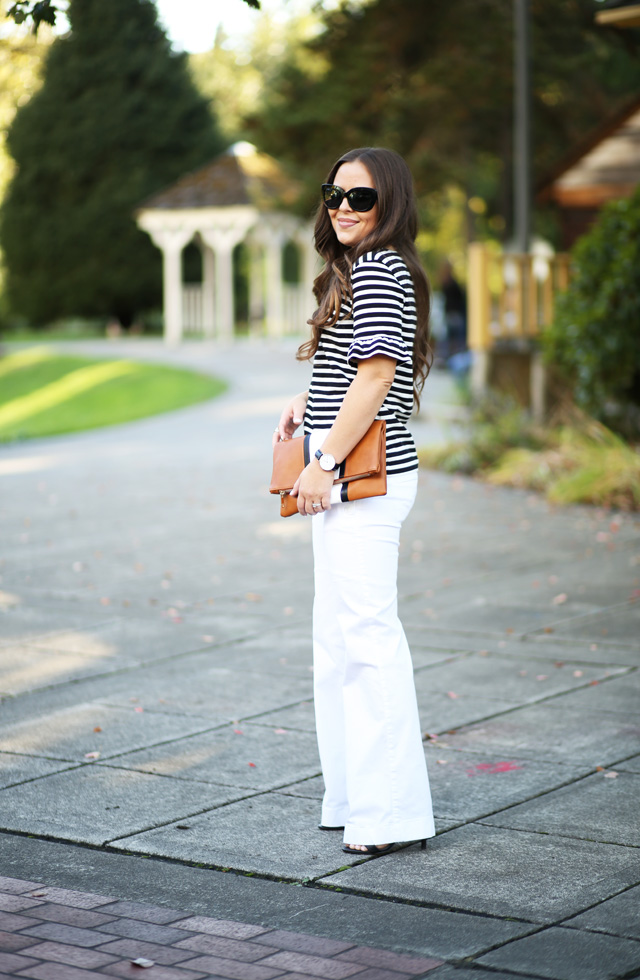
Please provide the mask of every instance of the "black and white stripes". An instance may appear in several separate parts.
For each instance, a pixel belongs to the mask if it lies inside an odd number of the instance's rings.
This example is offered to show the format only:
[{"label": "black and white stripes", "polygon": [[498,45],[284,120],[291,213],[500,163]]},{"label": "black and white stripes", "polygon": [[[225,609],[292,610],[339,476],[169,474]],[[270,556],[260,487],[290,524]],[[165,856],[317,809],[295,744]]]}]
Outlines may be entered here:
[{"label": "black and white stripes", "polygon": [[352,269],[353,305],[344,300],[341,319],[334,325],[323,330],[313,364],[313,370],[305,419],[305,433],[315,429],[329,429],[333,423],[349,386],[356,375],[358,361],[377,355],[385,355],[397,361],[394,381],[376,418],[387,421],[387,473],[401,473],[416,469],[418,464],[414,442],[406,426],[414,406],[412,356],[416,325],[416,311],[414,289],[410,274],[402,258],[393,249],[365,253],[355,262]]}]

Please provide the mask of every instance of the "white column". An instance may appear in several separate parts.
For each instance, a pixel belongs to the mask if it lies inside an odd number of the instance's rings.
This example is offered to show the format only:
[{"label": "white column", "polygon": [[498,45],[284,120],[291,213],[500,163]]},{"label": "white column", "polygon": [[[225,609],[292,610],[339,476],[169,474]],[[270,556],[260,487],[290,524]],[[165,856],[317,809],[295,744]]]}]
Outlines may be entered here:
[{"label": "white column", "polygon": [[173,346],[181,343],[183,331],[182,302],[182,277],[181,258],[183,247],[193,238],[193,231],[184,229],[163,229],[150,227],[139,220],[139,225],[149,234],[155,245],[163,252],[163,298],[164,338],[166,343]]},{"label": "white column", "polygon": [[235,320],[233,283],[233,266],[232,262],[233,248],[226,241],[215,250],[215,280],[216,284],[215,293],[216,327],[218,338],[229,340],[233,339]]},{"label": "white column", "polygon": [[163,249],[163,296],[164,334],[165,342],[171,346],[179,345],[182,339],[183,328],[182,317],[182,277],[181,262],[182,248],[172,243]]},{"label": "white column", "polygon": [[250,226],[254,219],[251,214],[241,222],[237,221],[227,226],[200,229],[201,238],[205,245],[212,249],[215,257],[215,335],[222,339],[233,339],[235,321],[232,259],[234,247],[245,238]]},{"label": "white column", "polygon": [[304,293],[304,306],[309,309],[310,316],[316,308],[316,302],[313,293],[313,284],[320,270],[320,261],[315,249],[310,241],[298,239],[298,245],[302,252],[302,286]]},{"label": "white column", "polygon": [[250,247],[249,311],[250,329],[252,333],[258,333],[264,325],[265,312],[264,307],[264,281],[263,250],[257,242],[251,242]]},{"label": "white column", "polygon": [[283,240],[281,235],[270,234],[266,243],[266,323],[268,336],[279,337],[284,333],[283,315],[282,248]]},{"label": "white column", "polygon": [[212,338],[215,334],[215,258],[214,253],[210,246],[204,243],[201,246],[202,251],[203,269],[203,280],[202,284],[203,294],[203,317],[204,333],[205,337]]}]

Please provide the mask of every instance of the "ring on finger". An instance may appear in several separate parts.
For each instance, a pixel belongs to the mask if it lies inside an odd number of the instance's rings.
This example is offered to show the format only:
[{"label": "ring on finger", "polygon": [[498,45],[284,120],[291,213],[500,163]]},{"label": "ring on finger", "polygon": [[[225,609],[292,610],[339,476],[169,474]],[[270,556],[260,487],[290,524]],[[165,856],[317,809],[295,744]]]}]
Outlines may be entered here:
[{"label": "ring on finger", "polygon": [[313,509],[317,509],[322,507],[322,506],[321,502],[313,502],[312,505]]}]

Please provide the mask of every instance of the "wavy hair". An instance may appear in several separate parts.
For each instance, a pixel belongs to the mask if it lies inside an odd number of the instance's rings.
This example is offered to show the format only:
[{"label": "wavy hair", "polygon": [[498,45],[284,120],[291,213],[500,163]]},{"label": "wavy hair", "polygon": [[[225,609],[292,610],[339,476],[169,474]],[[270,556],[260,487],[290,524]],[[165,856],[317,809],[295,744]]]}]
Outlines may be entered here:
[{"label": "wavy hair", "polygon": [[351,275],[352,264],[365,252],[387,248],[394,248],[407,264],[413,282],[416,300],[417,322],[413,353],[413,376],[416,404],[419,409],[421,391],[430,369],[433,357],[429,342],[430,293],[428,280],[420,262],[415,243],[418,226],[417,209],[411,173],[404,159],[394,151],[384,148],[369,147],[349,150],[330,169],[326,182],[333,183],[338,170],[343,163],[359,161],[368,169],[378,194],[378,221],[371,233],[351,248],[341,244],[336,237],[327,208],[321,203],[317,211],[314,234],[315,248],[326,263],[314,282],[314,292],[318,308],[308,322],[312,328],[312,337],[298,348],[297,355],[298,360],[309,360],[317,351],[322,331],[340,320],[343,302],[352,300]]}]

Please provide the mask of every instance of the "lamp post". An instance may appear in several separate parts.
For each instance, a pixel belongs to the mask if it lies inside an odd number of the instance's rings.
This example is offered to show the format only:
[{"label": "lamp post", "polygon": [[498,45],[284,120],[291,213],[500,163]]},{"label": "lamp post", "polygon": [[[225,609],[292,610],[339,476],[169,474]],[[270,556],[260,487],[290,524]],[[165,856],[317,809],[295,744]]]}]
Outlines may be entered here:
[{"label": "lamp post", "polygon": [[514,235],[516,250],[521,253],[527,253],[529,249],[531,224],[531,82],[530,59],[530,0],[514,0],[514,33],[515,37],[514,50],[514,186]]}]

